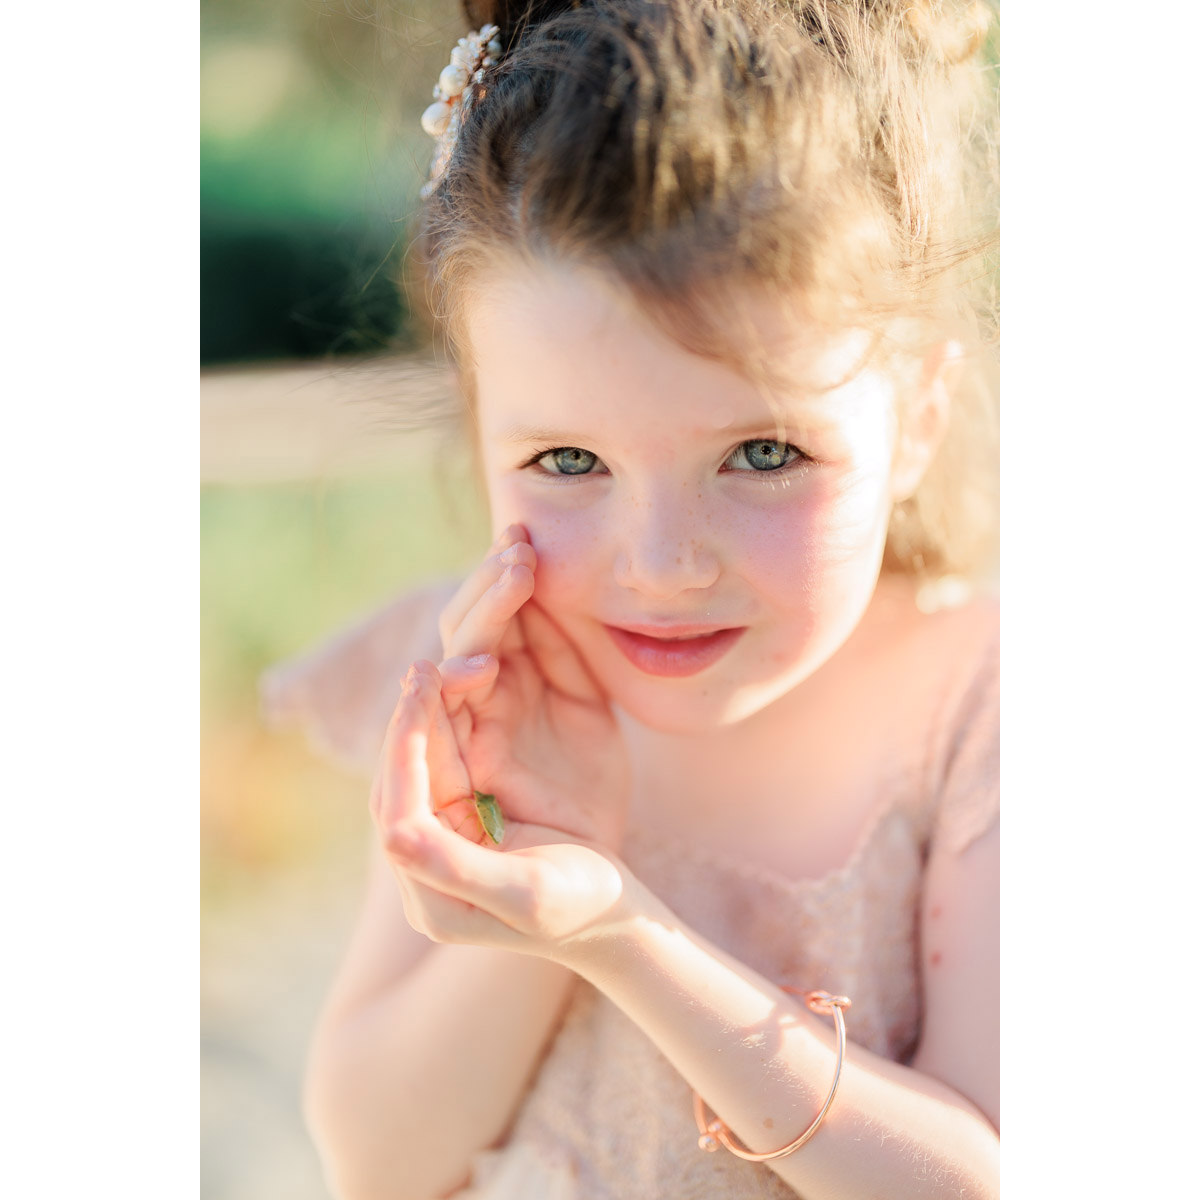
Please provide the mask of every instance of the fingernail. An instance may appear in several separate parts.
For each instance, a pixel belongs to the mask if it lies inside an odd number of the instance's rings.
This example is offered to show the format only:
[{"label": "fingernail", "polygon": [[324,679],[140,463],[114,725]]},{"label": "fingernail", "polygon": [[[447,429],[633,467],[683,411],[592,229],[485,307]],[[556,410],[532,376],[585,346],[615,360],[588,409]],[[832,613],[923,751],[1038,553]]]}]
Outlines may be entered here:
[{"label": "fingernail", "polygon": [[466,666],[474,670],[482,669],[487,666],[491,656],[485,653],[468,656],[465,660]]},{"label": "fingernail", "polygon": [[413,697],[418,696],[429,677],[414,663],[409,668],[404,680],[402,691],[402,695]]}]

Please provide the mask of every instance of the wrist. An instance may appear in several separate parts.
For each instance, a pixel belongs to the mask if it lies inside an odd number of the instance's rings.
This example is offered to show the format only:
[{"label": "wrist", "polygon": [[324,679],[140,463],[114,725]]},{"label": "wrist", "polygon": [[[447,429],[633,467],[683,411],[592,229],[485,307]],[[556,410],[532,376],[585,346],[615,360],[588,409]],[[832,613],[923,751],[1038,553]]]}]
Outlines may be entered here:
[{"label": "wrist", "polygon": [[672,919],[670,911],[627,867],[619,863],[621,885],[618,897],[602,916],[560,943],[552,957],[584,979],[603,989],[605,979],[625,974],[629,962],[645,954],[655,928],[663,928]]}]

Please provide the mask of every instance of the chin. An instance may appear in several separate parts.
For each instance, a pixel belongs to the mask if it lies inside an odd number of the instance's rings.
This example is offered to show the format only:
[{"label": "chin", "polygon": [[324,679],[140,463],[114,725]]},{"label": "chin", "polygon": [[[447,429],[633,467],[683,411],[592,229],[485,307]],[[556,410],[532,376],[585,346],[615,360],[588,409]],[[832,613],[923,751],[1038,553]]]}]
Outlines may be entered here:
[{"label": "chin", "polygon": [[638,686],[613,686],[609,691],[610,701],[634,722],[657,733],[683,737],[699,737],[737,726],[754,718],[788,695],[814,672],[814,668],[800,668],[786,679],[753,685],[716,680],[654,681]]}]

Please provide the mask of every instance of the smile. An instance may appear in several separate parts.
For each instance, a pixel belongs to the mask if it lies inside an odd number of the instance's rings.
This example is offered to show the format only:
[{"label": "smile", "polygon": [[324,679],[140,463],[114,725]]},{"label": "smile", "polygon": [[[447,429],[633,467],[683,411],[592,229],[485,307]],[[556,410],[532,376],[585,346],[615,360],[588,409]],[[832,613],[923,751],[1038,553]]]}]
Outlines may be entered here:
[{"label": "smile", "polygon": [[715,629],[683,626],[655,628],[651,627],[620,627],[608,625],[606,629],[617,646],[633,666],[648,675],[679,678],[697,674],[715,663],[729,651],[745,631],[745,627]]}]

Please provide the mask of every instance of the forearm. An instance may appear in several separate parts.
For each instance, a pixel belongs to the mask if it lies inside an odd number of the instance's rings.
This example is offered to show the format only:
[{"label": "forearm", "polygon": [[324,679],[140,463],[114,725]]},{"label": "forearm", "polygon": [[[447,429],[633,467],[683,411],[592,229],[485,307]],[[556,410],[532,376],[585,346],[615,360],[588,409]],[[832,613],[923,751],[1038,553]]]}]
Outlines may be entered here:
[{"label": "forearm", "polygon": [[464,1182],[471,1156],[500,1139],[509,1125],[526,1084],[559,1019],[573,983],[572,973],[556,964],[503,951],[464,946],[434,946],[395,985],[372,996],[332,1008],[324,1018],[312,1045],[306,1089],[306,1112],[330,1182],[341,1200],[428,1200]]},{"label": "forearm", "polygon": [[[836,1039],[831,1025],[812,1015],[798,998],[789,995],[681,925],[670,913],[649,901],[637,913],[570,947],[569,964],[630,1015],[750,1151],[778,1150],[806,1128],[823,1103],[834,1074]],[[828,1200],[885,1194],[891,1197],[989,1197],[998,1194],[998,1136],[970,1102],[937,1081],[850,1044],[847,1051],[836,1099],[815,1137],[794,1154],[767,1164],[806,1200]],[[847,1018],[852,1043],[853,1008]]]}]

